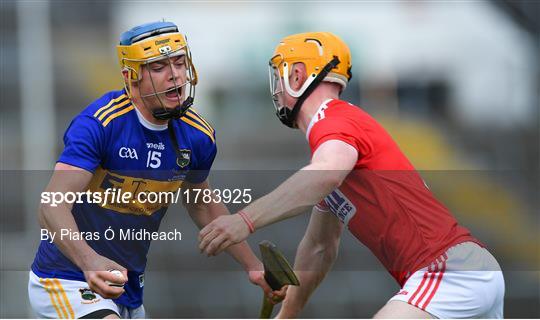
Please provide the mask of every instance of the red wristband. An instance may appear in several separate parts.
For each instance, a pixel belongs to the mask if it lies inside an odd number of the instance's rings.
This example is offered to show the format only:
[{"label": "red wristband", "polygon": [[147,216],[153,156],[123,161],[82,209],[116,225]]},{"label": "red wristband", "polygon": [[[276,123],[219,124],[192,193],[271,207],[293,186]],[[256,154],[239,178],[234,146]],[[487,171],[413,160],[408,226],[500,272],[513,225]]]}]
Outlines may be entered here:
[{"label": "red wristband", "polygon": [[250,232],[250,233],[254,233],[255,229],[253,222],[250,219],[245,212],[241,211],[238,212],[238,213],[247,225]]}]

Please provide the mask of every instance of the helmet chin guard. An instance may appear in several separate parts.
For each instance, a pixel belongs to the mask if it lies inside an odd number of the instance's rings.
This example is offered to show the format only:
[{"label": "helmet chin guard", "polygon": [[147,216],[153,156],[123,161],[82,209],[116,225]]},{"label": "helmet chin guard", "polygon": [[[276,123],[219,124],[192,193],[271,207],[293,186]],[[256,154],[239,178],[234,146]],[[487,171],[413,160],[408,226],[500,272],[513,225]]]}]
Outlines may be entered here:
[{"label": "helmet chin guard", "polygon": [[152,110],[152,114],[155,118],[159,120],[163,120],[178,119],[182,117],[188,109],[192,106],[193,102],[193,97],[189,96],[181,105],[173,109],[169,109],[163,108],[165,109]]}]

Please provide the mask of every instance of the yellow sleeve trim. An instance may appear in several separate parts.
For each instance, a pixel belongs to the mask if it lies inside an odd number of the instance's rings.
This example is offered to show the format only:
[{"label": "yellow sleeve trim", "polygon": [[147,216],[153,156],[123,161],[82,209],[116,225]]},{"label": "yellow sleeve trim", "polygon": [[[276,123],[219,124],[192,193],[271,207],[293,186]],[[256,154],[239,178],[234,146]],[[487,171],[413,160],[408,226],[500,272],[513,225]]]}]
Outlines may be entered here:
[{"label": "yellow sleeve trim", "polygon": [[132,105],[111,115],[103,122],[103,126],[105,127],[114,119],[134,109],[134,106]]},{"label": "yellow sleeve trim", "polygon": [[118,104],[104,112],[98,117],[98,120],[102,121],[106,116],[115,110],[121,108],[130,102],[130,100],[127,100],[123,102],[119,104]]},{"label": "yellow sleeve trim", "polygon": [[106,109],[112,105],[113,104],[127,97],[125,94],[122,94],[122,95],[110,101],[107,104],[96,111],[93,116],[96,117],[102,111]]},{"label": "yellow sleeve trim", "polygon": [[191,120],[185,117],[182,117],[181,120],[190,125],[198,129],[204,133],[208,136],[209,136],[211,140],[215,143],[215,139],[213,135],[210,131],[207,130],[207,128],[203,127]]},{"label": "yellow sleeve trim", "polygon": [[207,129],[209,131],[213,133],[214,133],[214,130],[212,126],[201,116],[197,113],[192,108],[187,110],[186,114],[194,118],[202,123]]}]

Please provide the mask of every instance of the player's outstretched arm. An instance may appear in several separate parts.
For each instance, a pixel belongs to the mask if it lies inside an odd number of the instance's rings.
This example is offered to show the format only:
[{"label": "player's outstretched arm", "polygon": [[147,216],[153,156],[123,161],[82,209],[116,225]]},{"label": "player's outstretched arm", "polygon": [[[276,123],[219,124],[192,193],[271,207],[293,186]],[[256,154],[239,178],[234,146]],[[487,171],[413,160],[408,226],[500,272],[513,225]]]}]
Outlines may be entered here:
[{"label": "player's outstretched arm", "polygon": [[301,213],[318,203],[326,196],[338,187],[354,167],[358,158],[358,153],[355,148],[344,142],[337,140],[330,140],[325,142],[315,151],[310,164],[293,175],[272,192],[258,199],[242,210],[240,214],[221,217],[215,220],[202,229],[199,234],[200,249],[211,256],[218,253],[231,244],[237,243],[246,239],[250,232],[267,225],[292,217]]},{"label": "player's outstretched arm", "polygon": [[297,215],[309,209],[318,203],[326,196],[340,186],[344,180],[354,167],[358,158],[358,153],[355,148],[340,140],[330,140],[323,143],[314,153],[310,164],[296,173],[273,191],[257,200],[243,210],[253,222],[256,229]]},{"label": "player's outstretched arm", "polygon": [[[252,283],[261,287],[267,296],[274,298],[274,302],[282,300],[285,296],[285,290],[281,291],[273,291],[264,279],[264,269],[262,263],[255,255],[246,241],[241,242],[231,246],[226,250],[243,268],[248,274],[249,279]],[[224,204],[216,199],[213,201],[202,201],[201,197],[197,203],[188,201],[184,196],[183,203],[192,219],[200,229],[202,228],[220,216],[230,216],[230,212]],[[182,188],[197,189],[211,189],[209,182],[207,180],[198,184],[193,184],[185,181]],[[228,242],[223,245],[232,245]]]},{"label": "player's outstretched arm", "polygon": [[300,286],[289,286],[287,294],[277,318],[298,318],[301,311],[311,295],[321,282],[331,268],[337,257],[340,239],[343,228],[343,224],[332,214],[328,212],[322,212],[318,209],[314,207],[308,227],[304,236],[298,247],[294,265],[295,272],[299,278]]},{"label": "player's outstretched arm", "polygon": [[[71,212],[72,208],[72,204],[63,202],[53,206],[50,204],[42,203],[39,208],[38,212],[38,216],[41,226],[46,229],[52,234],[57,234],[54,239],[54,243],[66,257],[67,257],[83,271],[90,288],[105,298],[115,298],[123,294],[124,289],[120,287],[113,287],[108,285],[105,281],[117,283],[123,283],[127,278],[127,273],[126,269],[115,262],[111,260],[99,255],[88,245],[84,239],[78,240],[74,240],[69,237],[60,238],[61,230],[63,229],[68,230],[72,233],[80,232]],[[77,167],[62,163],[57,163],[55,169],[45,192],[60,192],[64,194],[68,192],[81,192],[85,190],[92,177],[92,173]],[[112,269],[122,271],[124,279],[119,279],[113,274],[107,271]]]}]

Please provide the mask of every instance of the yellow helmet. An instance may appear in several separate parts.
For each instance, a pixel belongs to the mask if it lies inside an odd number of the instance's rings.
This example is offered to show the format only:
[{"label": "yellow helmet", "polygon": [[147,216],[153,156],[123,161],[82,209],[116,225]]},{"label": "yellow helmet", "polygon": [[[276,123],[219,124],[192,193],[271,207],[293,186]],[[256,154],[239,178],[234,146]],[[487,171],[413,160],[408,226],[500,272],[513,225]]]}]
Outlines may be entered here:
[{"label": "yellow helmet", "polygon": [[[185,36],[178,32],[178,28],[174,23],[168,22],[154,22],[141,25],[133,28],[123,33],[120,38],[120,43],[117,47],[117,52],[119,63],[122,69],[129,71],[131,80],[138,80],[140,77],[140,66],[158,60],[162,59],[167,56],[172,56],[180,54],[186,54],[186,58],[191,62],[191,54]],[[190,64],[195,77],[194,84],[196,84],[197,78],[195,69],[191,63]]]},{"label": "yellow helmet", "polygon": [[[174,23],[162,21],[143,24],[135,27],[123,33],[120,38],[120,43],[117,47],[117,52],[118,60],[122,70],[128,72],[128,79],[132,81],[141,81],[141,67],[156,61],[181,55],[185,55],[187,70],[187,82],[176,84],[179,89],[189,84],[188,95],[182,104],[177,108],[176,113],[165,110],[161,111],[153,115],[157,118],[177,118],[187,110],[192,104],[194,97],[195,89],[198,79],[196,71],[192,62],[191,53],[185,36],[178,31],[178,27]],[[126,91],[131,95],[131,82],[128,81]],[[147,97],[153,95],[158,96],[164,92],[155,92],[141,97]]]},{"label": "yellow helmet", "polygon": [[[272,57],[269,62],[270,66],[270,77],[271,92],[274,97],[279,89],[286,90],[289,95],[299,99],[295,106],[290,110],[284,106],[276,105],[277,99],[274,100],[278,117],[285,124],[290,127],[294,127],[295,118],[302,103],[321,81],[331,82],[339,84],[343,91],[352,77],[351,70],[351,55],[348,46],[337,36],[329,32],[307,32],[288,36],[282,39],[276,48]],[[295,63],[304,63],[307,74],[307,79],[300,89],[296,91],[289,86],[289,78],[292,67]]]}]

